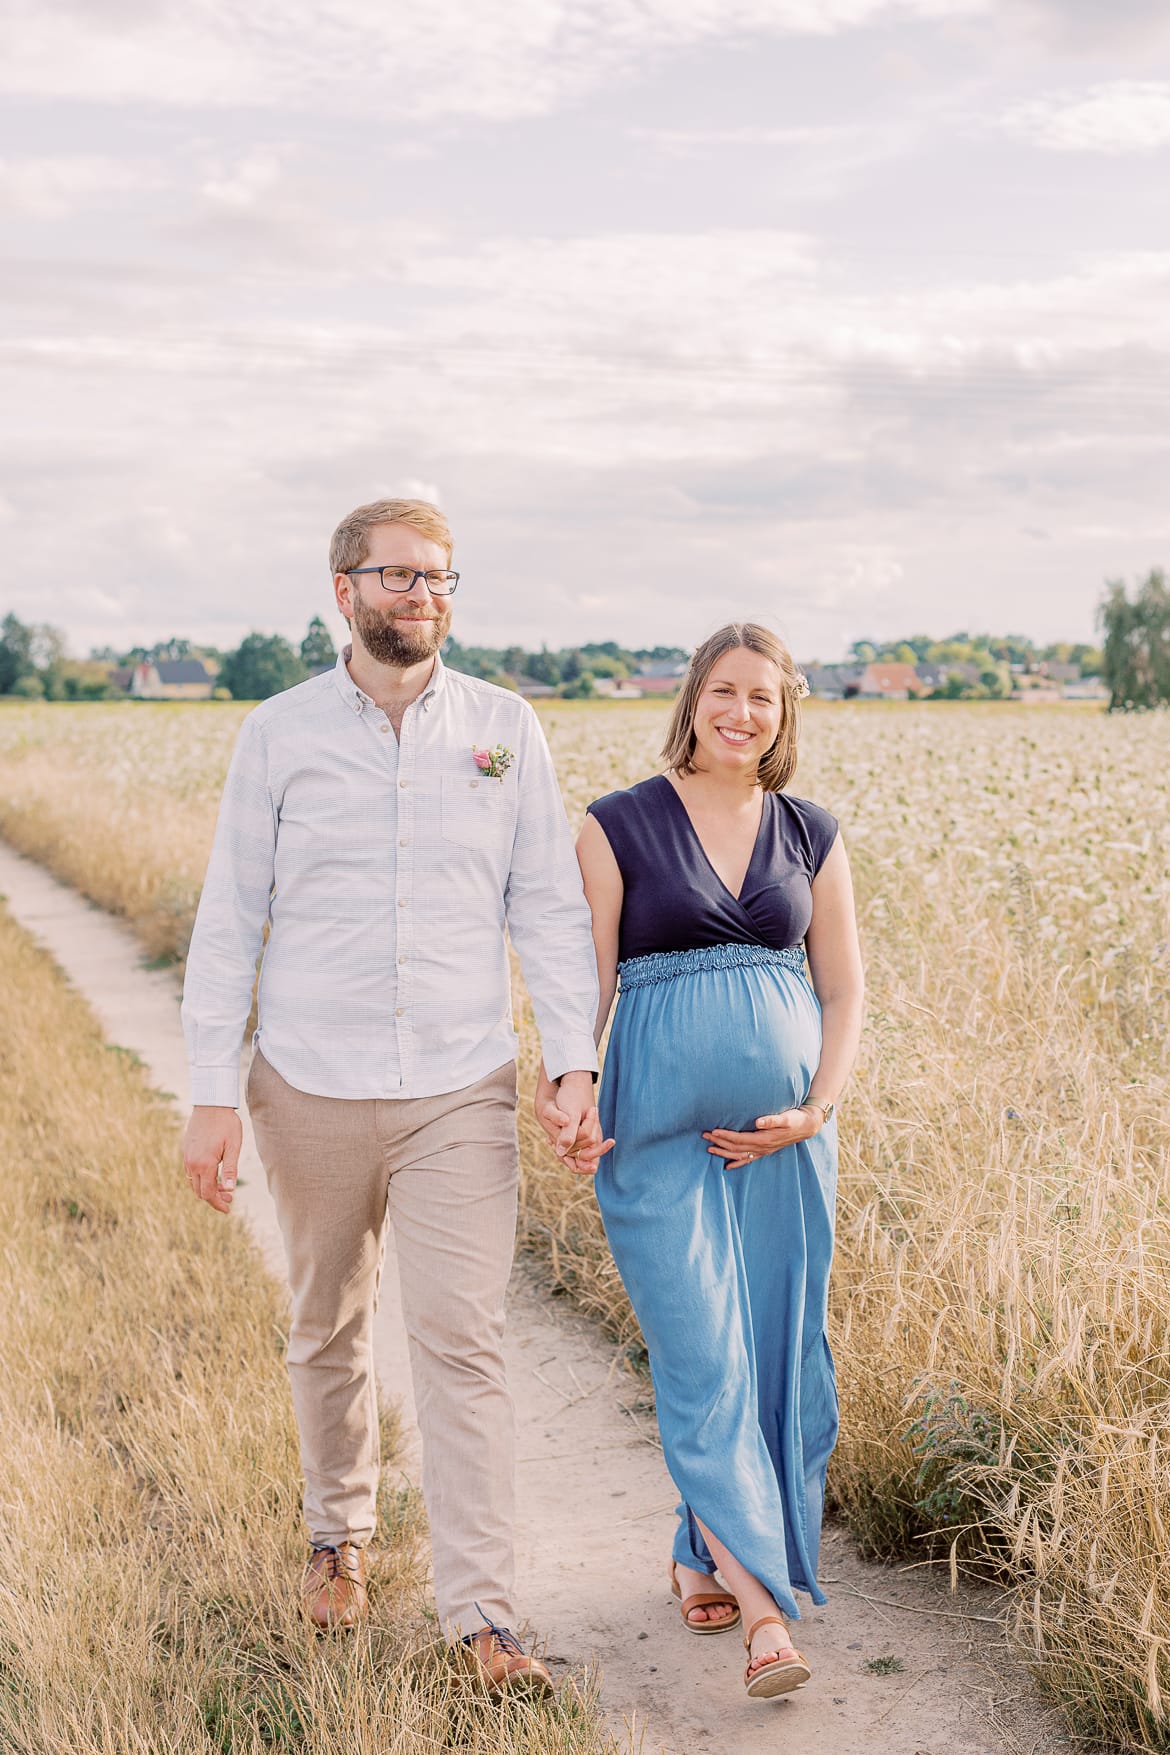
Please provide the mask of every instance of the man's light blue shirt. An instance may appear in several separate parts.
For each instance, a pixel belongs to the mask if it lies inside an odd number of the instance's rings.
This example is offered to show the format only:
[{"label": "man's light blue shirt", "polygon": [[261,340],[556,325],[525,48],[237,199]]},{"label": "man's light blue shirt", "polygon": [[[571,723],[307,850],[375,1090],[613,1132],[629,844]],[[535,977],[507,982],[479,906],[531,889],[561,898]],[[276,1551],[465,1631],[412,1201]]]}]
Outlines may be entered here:
[{"label": "man's light blue shirt", "polygon": [[[266,926],[256,1043],[287,1083],[307,1093],[349,1099],[430,1096],[463,1089],[516,1055],[505,927],[518,951],[550,1076],[598,1068],[593,1037],[598,989],[589,913],[553,765],[539,720],[527,702],[509,691],[445,668],[438,658],[426,690],[405,710],[400,735],[348,673],[346,648],[333,670],[259,704],[243,722],[228,775],[188,958],[183,1007],[193,1104],[236,1106],[241,1043]],[[481,774],[471,752],[501,744],[512,754],[502,781]]]}]

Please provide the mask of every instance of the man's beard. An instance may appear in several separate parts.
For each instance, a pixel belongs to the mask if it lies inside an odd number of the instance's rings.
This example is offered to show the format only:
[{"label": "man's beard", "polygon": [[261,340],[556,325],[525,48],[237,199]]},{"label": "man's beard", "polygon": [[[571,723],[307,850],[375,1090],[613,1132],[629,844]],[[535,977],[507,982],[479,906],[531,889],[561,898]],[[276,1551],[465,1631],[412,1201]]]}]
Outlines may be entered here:
[{"label": "man's beard", "polygon": [[392,611],[380,612],[368,605],[360,594],[354,593],[352,628],[368,654],[378,662],[398,668],[404,668],[422,661],[438,652],[450,628],[453,610],[447,605],[441,606],[433,617],[410,616]]}]

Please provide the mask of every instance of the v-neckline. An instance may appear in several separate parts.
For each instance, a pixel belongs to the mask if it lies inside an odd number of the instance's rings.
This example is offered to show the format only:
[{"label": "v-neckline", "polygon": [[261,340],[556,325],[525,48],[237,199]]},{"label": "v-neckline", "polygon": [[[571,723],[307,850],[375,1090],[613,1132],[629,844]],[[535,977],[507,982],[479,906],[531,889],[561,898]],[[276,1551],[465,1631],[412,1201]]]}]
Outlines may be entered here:
[{"label": "v-neckline", "polygon": [[749,859],[738,894],[732,891],[714,865],[703,843],[682,797],[666,775],[657,776],[667,788],[681,812],[694,842],[708,867],[724,892],[737,906],[741,906],[760,846],[768,804],[768,793],[764,792],[761,807],[760,818]]}]

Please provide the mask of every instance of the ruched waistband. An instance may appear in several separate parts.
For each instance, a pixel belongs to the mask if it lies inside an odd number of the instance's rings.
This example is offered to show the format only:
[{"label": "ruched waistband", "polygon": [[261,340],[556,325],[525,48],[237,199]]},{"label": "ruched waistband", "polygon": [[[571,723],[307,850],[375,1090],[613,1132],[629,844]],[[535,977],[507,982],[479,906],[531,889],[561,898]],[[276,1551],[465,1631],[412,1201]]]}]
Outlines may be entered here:
[{"label": "ruched waistband", "polygon": [[673,952],[657,952],[625,960],[618,964],[621,989],[627,991],[633,988],[662,982],[693,973],[749,966],[779,966],[798,974],[805,972],[805,955],[802,947],[777,948],[736,942]]}]

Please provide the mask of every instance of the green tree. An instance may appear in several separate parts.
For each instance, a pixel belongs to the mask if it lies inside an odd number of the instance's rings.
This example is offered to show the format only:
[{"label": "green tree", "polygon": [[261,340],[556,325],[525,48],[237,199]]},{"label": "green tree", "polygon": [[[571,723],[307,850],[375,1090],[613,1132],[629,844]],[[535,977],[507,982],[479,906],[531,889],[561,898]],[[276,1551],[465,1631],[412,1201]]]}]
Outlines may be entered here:
[{"label": "green tree", "polygon": [[1007,663],[1001,664],[988,664],[980,673],[980,685],[988,699],[1005,699],[1010,696],[1012,687],[1010,671]]},{"label": "green tree", "polygon": [[1149,708],[1170,700],[1170,596],[1163,571],[1155,568],[1135,589],[1131,600],[1123,581],[1107,581],[1106,594],[1098,608],[1098,621],[1104,632],[1102,675],[1110,690],[1110,711]]},{"label": "green tree", "polygon": [[314,616],[310,622],[305,636],[300,645],[300,658],[307,669],[311,671],[332,666],[336,663],[337,652],[325,622],[320,616]]},{"label": "green tree", "polygon": [[218,685],[229,690],[233,698],[239,700],[261,700],[291,687],[305,679],[306,669],[300,656],[283,636],[251,632],[233,652],[226,655],[217,678]]},{"label": "green tree", "polygon": [[34,673],[33,646],[35,631],[10,612],[4,618],[0,628],[0,694],[15,693],[21,680]]},{"label": "green tree", "polygon": [[570,700],[591,698],[595,693],[593,676],[589,670],[581,670],[575,678],[565,683],[559,691],[561,697]]},{"label": "green tree", "polygon": [[545,685],[556,686],[561,680],[561,667],[556,655],[550,652],[546,646],[528,658],[527,673],[534,680]]},{"label": "green tree", "polygon": [[61,692],[53,697],[69,701],[87,701],[109,699],[114,693],[106,666],[90,661],[64,660],[57,675]]},{"label": "green tree", "polygon": [[629,665],[623,660],[601,652],[589,653],[587,649],[582,649],[582,655],[586,660],[588,669],[594,677],[606,677],[623,679],[628,678],[631,673]]},{"label": "green tree", "polygon": [[41,680],[45,697],[55,701],[67,698],[65,679],[67,662],[65,638],[61,631],[48,624],[36,624],[32,629],[32,661]]}]

